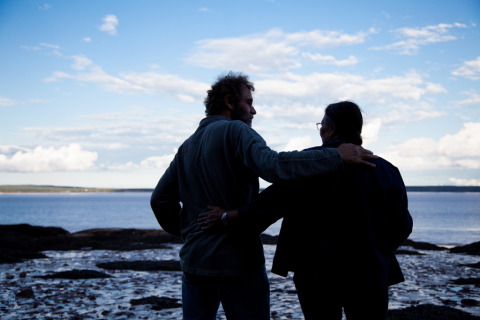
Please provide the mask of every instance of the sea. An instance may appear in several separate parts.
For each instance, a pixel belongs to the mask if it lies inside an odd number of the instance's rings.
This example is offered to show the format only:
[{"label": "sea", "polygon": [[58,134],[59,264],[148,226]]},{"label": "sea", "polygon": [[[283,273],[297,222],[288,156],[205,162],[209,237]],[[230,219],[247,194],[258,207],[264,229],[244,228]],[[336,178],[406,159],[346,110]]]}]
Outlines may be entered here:
[{"label": "sea", "polygon": [[[98,228],[129,228],[160,229],[149,204],[150,193],[145,192],[134,192],[130,193],[44,193],[32,194],[28,193],[8,194],[0,194],[0,224],[15,224],[26,223],[38,226],[51,226],[60,227],[72,233],[83,230]],[[460,245],[480,241],[480,193],[408,192],[409,209],[414,221],[413,231],[409,239],[416,241],[422,241],[442,245]],[[280,231],[282,219],[268,228],[265,233],[276,236]]]}]

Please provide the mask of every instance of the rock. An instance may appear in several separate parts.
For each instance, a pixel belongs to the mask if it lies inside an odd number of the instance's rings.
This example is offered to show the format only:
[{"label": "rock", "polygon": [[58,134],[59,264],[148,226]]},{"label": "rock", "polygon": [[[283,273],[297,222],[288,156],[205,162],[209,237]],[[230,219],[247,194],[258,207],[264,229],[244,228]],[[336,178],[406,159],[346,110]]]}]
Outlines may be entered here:
[{"label": "rock", "polygon": [[104,317],[105,316],[109,314],[111,312],[106,310],[101,313]]},{"label": "rock", "polygon": [[475,306],[479,304],[479,301],[474,299],[462,299],[461,301],[462,305],[469,306]]},{"label": "rock", "polygon": [[15,295],[18,298],[32,298],[34,297],[34,293],[32,289],[30,288],[25,288]]},{"label": "rock", "polygon": [[20,278],[25,278],[26,276],[26,272],[21,272],[19,275]]},{"label": "rock", "polygon": [[32,251],[25,251],[21,250],[4,248],[0,248],[0,264],[7,263],[17,263],[21,262],[25,259],[31,259],[46,258],[46,257],[43,253]]},{"label": "rock", "polygon": [[40,238],[56,236],[61,235],[69,235],[70,233],[62,228],[54,227],[50,227],[32,226],[28,224],[17,224],[15,225],[0,225],[0,232],[11,232],[25,235],[29,237],[36,238]]},{"label": "rock", "polygon": [[272,245],[276,245],[278,241],[278,235],[274,236],[273,236],[266,234],[262,233],[261,236],[263,244]]},{"label": "rock", "polygon": [[466,266],[468,267],[480,269],[480,262],[476,263],[470,264],[460,264],[460,266]]},{"label": "rock", "polygon": [[480,278],[460,278],[458,279],[452,280],[449,282],[459,285],[480,285]]},{"label": "rock", "polygon": [[403,309],[395,310],[389,310],[388,315],[388,320],[476,320],[480,319],[480,317],[478,317],[457,309],[445,306],[438,306],[430,304],[423,304],[425,305],[414,306]]},{"label": "rock", "polygon": [[113,278],[113,277],[107,274],[100,272],[92,270],[83,270],[73,269],[75,270],[54,273],[49,275],[41,276],[34,276],[34,278],[53,279],[84,279],[105,278]]},{"label": "rock", "polygon": [[12,275],[7,273],[6,275],[6,279],[12,279],[15,277]]},{"label": "rock", "polygon": [[425,242],[418,242],[408,239],[401,245],[404,246],[409,246],[415,248],[413,249],[422,250],[436,250],[434,251],[449,250],[446,248],[442,247],[432,244]]},{"label": "rock", "polygon": [[161,261],[118,261],[103,263],[96,264],[96,266],[103,269],[112,270],[124,270],[147,271],[182,271],[181,266],[179,261],[171,260],[163,260]]},{"label": "rock", "polygon": [[180,300],[164,297],[150,296],[150,297],[138,299],[133,299],[129,301],[132,306],[136,305],[140,305],[151,304],[152,306],[152,310],[159,310],[173,308],[180,308],[181,306]]},{"label": "rock", "polygon": [[397,255],[401,255],[399,254],[406,255],[426,255],[424,254],[416,251],[406,250],[396,250],[395,253]]},{"label": "rock", "polygon": [[455,247],[450,249],[450,252],[453,253],[465,253],[469,255],[480,255],[480,240],[479,242],[475,242],[467,245]]}]

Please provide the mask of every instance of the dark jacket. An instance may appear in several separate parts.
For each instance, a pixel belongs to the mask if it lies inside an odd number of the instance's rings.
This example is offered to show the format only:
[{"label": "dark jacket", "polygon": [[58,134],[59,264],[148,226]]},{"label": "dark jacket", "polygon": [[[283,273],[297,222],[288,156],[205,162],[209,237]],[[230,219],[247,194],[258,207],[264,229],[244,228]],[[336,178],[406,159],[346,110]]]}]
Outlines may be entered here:
[{"label": "dark jacket", "polygon": [[[209,116],[202,120],[197,130],[180,146],[174,159],[160,180],[152,195],[151,206],[160,225],[166,232],[182,237],[185,243],[180,251],[180,260],[183,271],[206,276],[236,276],[253,274],[261,272],[265,269],[263,247],[259,234],[241,235],[229,232],[228,227],[214,232],[208,232],[201,230],[197,223],[198,216],[209,204],[222,207],[228,210],[238,208],[255,200],[259,191],[258,177],[273,182],[280,180],[306,179],[322,175],[327,175],[343,169],[343,164],[338,151],[334,149],[303,152],[284,152],[278,153],[270,149],[258,133],[241,121],[233,121],[223,116]],[[179,202],[183,204],[181,208]]]},{"label": "dark jacket", "polygon": [[[394,252],[408,237],[412,230],[413,221],[409,213],[406,190],[398,169],[382,158],[369,161],[376,164],[376,168],[346,165],[344,171],[304,182],[280,182],[274,184],[262,192],[254,203],[239,209],[240,220],[236,227],[240,229],[261,232],[278,219],[284,217],[271,272],[284,276],[293,271],[315,268],[320,278],[337,282],[341,281],[382,288],[404,281],[403,275],[396,258]],[[307,149],[307,151],[336,147],[344,141],[332,140],[320,147]]]}]

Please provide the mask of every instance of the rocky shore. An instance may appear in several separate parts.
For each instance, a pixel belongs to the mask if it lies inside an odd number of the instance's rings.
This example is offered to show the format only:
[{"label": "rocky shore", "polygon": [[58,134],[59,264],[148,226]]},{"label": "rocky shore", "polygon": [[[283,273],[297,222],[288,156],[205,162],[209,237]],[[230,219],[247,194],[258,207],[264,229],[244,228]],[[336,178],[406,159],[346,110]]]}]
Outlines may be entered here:
[{"label": "rocky shore", "polygon": [[[0,294],[0,318],[6,319],[132,319],[157,317],[164,319],[181,319],[181,270],[177,255],[182,240],[159,230],[117,229],[92,229],[71,234],[60,228],[23,225],[0,225],[0,284],[4,290]],[[389,319],[480,319],[480,242],[449,249],[432,244],[408,240],[396,253],[407,279],[404,283],[391,287]],[[291,275],[287,279],[269,273],[271,289],[272,319],[303,319]],[[267,262],[267,270],[270,270],[277,237],[262,235]],[[217,319],[226,319],[221,309]]]}]

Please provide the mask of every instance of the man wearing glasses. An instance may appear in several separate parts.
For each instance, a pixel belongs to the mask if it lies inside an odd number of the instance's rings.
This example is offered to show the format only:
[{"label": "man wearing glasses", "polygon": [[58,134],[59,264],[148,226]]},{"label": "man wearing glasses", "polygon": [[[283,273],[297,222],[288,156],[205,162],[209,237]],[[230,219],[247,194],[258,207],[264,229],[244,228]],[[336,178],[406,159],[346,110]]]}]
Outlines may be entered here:
[{"label": "man wearing glasses", "polygon": [[343,162],[375,166],[363,160],[376,158],[371,152],[352,144],[345,144],[336,149],[325,149],[318,151],[294,152],[277,152],[270,149],[262,138],[251,126],[256,111],[253,105],[252,92],[256,89],[244,74],[231,72],[218,78],[205,99],[206,115],[193,135],[180,146],[174,159],[160,180],[152,195],[151,206],[161,227],[170,234],[182,237],[184,244],[179,254],[183,272],[182,286],[183,319],[215,319],[220,301],[228,319],[270,319],[269,287],[261,238],[257,235],[229,232],[227,213],[223,213],[222,222],[226,227],[214,232],[205,232],[197,223],[199,213],[205,210],[209,204],[230,210],[241,207],[255,200],[259,191],[258,176],[269,182],[281,181],[305,180],[343,170]]}]

